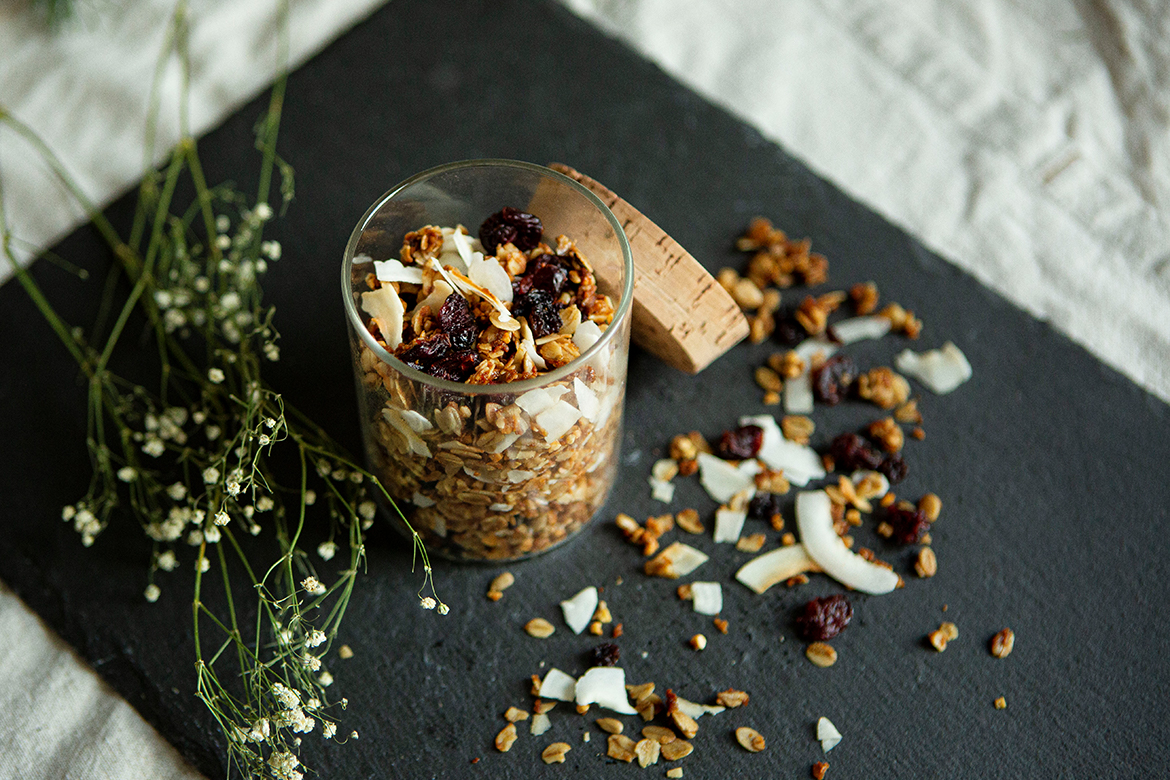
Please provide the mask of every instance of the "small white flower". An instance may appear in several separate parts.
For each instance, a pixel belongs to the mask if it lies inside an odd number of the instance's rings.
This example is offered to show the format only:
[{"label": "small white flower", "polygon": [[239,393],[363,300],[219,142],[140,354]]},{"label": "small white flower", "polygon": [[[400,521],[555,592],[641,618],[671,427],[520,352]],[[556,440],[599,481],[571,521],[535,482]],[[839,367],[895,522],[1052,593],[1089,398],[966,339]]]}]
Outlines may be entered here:
[{"label": "small white flower", "polygon": [[440,615],[444,615],[448,614],[450,610],[449,606],[444,603],[440,602],[438,606],[438,612]]},{"label": "small white flower", "polygon": [[168,550],[158,555],[156,562],[157,567],[165,571],[173,571],[178,565],[174,551]]},{"label": "small white flower", "polygon": [[255,208],[254,213],[257,218],[262,221],[266,221],[272,218],[274,212],[267,202],[260,202]]},{"label": "small white flower", "polygon": [[196,561],[196,566],[199,571],[205,573],[210,569],[210,560],[206,557],[201,557]]},{"label": "small white flower", "polygon": [[255,506],[249,505],[244,507],[243,512],[245,518],[251,520],[255,513]]},{"label": "small white flower", "polygon": [[146,588],[144,592],[144,596],[147,601],[151,603],[157,602],[161,594],[160,588],[151,582]]},{"label": "small white flower", "polygon": [[298,693],[279,682],[273,683],[273,694],[285,709],[291,709],[299,706],[300,702],[300,697]]},{"label": "small white flower", "polygon": [[210,466],[203,470],[202,474],[202,478],[205,484],[214,484],[220,479],[220,471],[215,466]]},{"label": "small white flower", "polygon": [[231,240],[229,236],[221,234],[217,236],[215,243],[216,247],[222,250],[230,248],[231,244]]},{"label": "small white flower", "polygon": [[292,642],[293,635],[292,631],[288,629],[283,629],[279,631],[278,636],[279,640],[284,644],[288,644]]},{"label": "small white flower", "polygon": [[228,216],[224,214],[220,214],[216,218],[215,222],[216,230],[221,233],[226,232],[230,227],[230,220]]},{"label": "small white flower", "polygon": [[271,417],[267,417],[264,422],[265,426],[270,430],[275,428],[277,424],[277,420]]},{"label": "small white flower", "polygon": [[220,307],[226,312],[232,312],[238,309],[241,305],[240,296],[235,291],[229,291],[222,296],[219,301]]},{"label": "small white flower", "polygon": [[305,642],[308,647],[315,647],[319,646],[325,642],[327,638],[325,634],[319,630],[313,629],[306,638]]},{"label": "small white flower", "polygon": [[267,262],[262,258],[260,258],[255,261],[255,269],[257,274],[264,274],[267,270]]},{"label": "small white flower", "polygon": [[214,523],[218,526],[226,526],[230,521],[230,517],[226,511],[221,510],[214,516]]},{"label": "small white flower", "polygon": [[437,601],[433,598],[428,596],[420,599],[420,604],[424,609],[431,610],[437,606]]},{"label": "small white flower", "polygon": [[261,447],[267,446],[272,442],[271,437],[267,434],[259,434],[258,441]]},{"label": "small white flower", "polygon": [[343,481],[348,478],[349,475],[347,471],[341,468],[333,470],[330,476],[333,480],[338,481]]},{"label": "small white flower", "polygon": [[311,655],[307,655],[302,659],[305,666],[312,671],[315,672],[319,670],[321,666],[321,662],[318,657]]},{"label": "small white flower", "polygon": [[327,460],[322,460],[317,463],[316,468],[318,476],[323,477],[327,476],[332,470],[332,466]]},{"label": "small white flower", "polygon": [[358,740],[359,736],[358,732],[355,730],[351,732],[350,738],[354,740]]},{"label": "small white flower", "polygon": [[228,494],[234,497],[239,495],[241,490],[241,486],[239,482],[233,479],[229,479],[225,484],[225,488]]},{"label": "small white flower", "polygon": [[313,505],[316,502],[317,496],[315,491],[310,489],[304,492],[304,503],[309,506]]},{"label": "small white flower", "polygon": [[221,260],[219,264],[218,269],[221,273],[228,273],[232,272],[234,267],[231,261],[225,258]]},{"label": "small white flower", "polygon": [[204,276],[200,276],[195,278],[193,286],[197,293],[207,293],[210,289],[210,280]]},{"label": "small white flower", "polygon": [[221,538],[221,533],[218,526],[213,525],[203,532],[203,536],[207,543],[212,544],[218,543]]},{"label": "small white flower", "polygon": [[337,550],[337,546],[335,542],[331,541],[327,541],[320,544],[317,549],[318,554],[323,560],[328,561],[332,559],[335,555]]},{"label": "small white flower", "polygon": [[205,435],[209,441],[214,441],[219,438],[222,432],[220,427],[215,425],[208,425],[205,430]]},{"label": "small white flower", "polygon": [[261,531],[261,527],[257,524],[253,524],[248,528],[248,532],[253,536],[258,536]]},{"label": "small white flower", "polygon": [[270,342],[264,345],[264,353],[266,358],[271,362],[279,362],[280,351],[278,346]]},{"label": "small white flower", "polygon": [[185,326],[188,321],[187,316],[182,312],[176,309],[169,309],[164,312],[163,320],[166,331],[169,333]]},{"label": "small white flower", "polygon": [[310,575],[303,580],[301,584],[305,591],[313,595],[321,595],[325,593],[326,589],[324,585],[320,583],[318,579],[314,576]]},{"label": "small white flower", "polygon": [[277,240],[270,240],[262,243],[261,246],[261,252],[268,258],[275,261],[280,259],[282,255],[282,246]]},{"label": "small white flower", "polygon": [[325,739],[332,739],[336,734],[336,724],[331,722],[323,722],[322,733]]},{"label": "small white flower", "polygon": [[126,483],[131,483],[137,478],[138,474],[135,468],[128,466],[124,466],[119,469],[117,473],[118,479]]},{"label": "small white flower", "polygon": [[265,495],[259,497],[256,502],[256,510],[262,512],[271,510],[274,506],[274,500],[269,496]]},{"label": "small white flower", "polygon": [[166,490],[169,497],[175,501],[180,501],[187,496],[187,486],[180,482],[176,482],[169,486]]},{"label": "small white flower", "polygon": [[212,383],[217,384],[222,383],[225,379],[225,375],[222,369],[215,367],[211,367],[208,372],[208,378]]},{"label": "small white flower", "polygon": [[62,508],[61,515],[62,520],[67,522],[73,519],[76,514],[76,508],[72,505],[68,505]]},{"label": "small white flower", "polygon": [[374,518],[376,514],[376,504],[371,500],[367,500],[360,503],[357,508],[360,515],[365,519],[370,520]]},{"label": "small white flower", "polygon": [[324,671],[319,675],[318,680],[322,687],[329,687],[333,682],[333,677],[328,671]]},{"label": "small white flower", "polygon": [[172,305],[172,298],[171,293],[165,290],[156,290],[154,294],[155,303],[161,308],[166,309]]},{"label": "small white flower", "polygon": [[155,436],[149,436],[141,450],[146,454],[156,458],[161,456],[165,451],[165,447],[161,439]]},{"label": "small white flower", "polygon": [[190,546],[200,546],[204,540],[204,535],[203,531],[197,529],[192,531],[187,535],[186,543]]}]

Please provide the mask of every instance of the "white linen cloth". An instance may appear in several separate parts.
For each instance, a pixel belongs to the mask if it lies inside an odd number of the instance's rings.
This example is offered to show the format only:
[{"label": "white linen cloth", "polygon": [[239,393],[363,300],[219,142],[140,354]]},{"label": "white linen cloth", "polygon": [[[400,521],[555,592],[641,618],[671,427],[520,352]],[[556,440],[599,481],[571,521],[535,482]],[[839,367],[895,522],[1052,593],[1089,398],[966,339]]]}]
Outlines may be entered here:
[{"label": "white linen cloth", "polygon": [[[1145,0],[844,0],[562,0],[576,12],[620,38],[687,85],[742,117],[826,177],[1037,317],[1043,318],[1165,401],[1170,397],[1170,8]],[[144,167],[141,130],[155,55],[164,37],[170,2],[146,0],[118,7],[83,8],[83,24],[53,38],[34,28],[23,9],[0,5],[0,104],[43,134],[97,203],[106,203],[137,181]],[[10,706],[0,708],[0,778],[187,777],[195,775],[159,737],[32,617],[11,592],[0,587],[0,700]],[[205,131],[265,86],[272,76],[274,19],[270,0],[193,0],[191,127]],[[31,245],[49,245],[77,225],[80,214],[6,133],[0,132],[0,168],[12,228]],[[377,0],[293,0],[291,60],[301,62],[377,5]],[[35,673],[17,656],[48,659]],[[160,149],[174,140],[174,124],[163,129]],[[165,100],[173,105],[176,82],[172,77]],[[61,688],[87,692],[63,698]]]}]

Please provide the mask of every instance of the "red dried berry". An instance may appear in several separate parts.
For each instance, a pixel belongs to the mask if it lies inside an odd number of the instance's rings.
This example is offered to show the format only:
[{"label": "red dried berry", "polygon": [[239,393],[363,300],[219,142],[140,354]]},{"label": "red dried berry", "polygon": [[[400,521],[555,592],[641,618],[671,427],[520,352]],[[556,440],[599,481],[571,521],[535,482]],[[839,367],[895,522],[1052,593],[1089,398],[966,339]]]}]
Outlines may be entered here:
[{"label": "red dried berry", "polygon": [[881,463],[876,467],[878,471],[888,478],[891,484],[896,484],[902,481],[908,475],[908,466],[902,457],[899,453],[890,453],[883,458]]},{"label": "red dried berry", "polygon": [[427,368],[426,372],[434,376],[452,381],[461,382],[465,381],[471,374],[480,361],[481,357],[478,353],[472,350],[462,350],[460,351],[450,351]]},{"label": "red dried berry", "polygon": [[807,337],[807,333],[795,318],[792,310],[786,310],[782,315],[777,317],[774,332],[774,338],[782,344],[791,347],[796,346]]},{"label": "red dried berry", "polygon": [[721,458],[728,459],[743,459],[755,457],[758,453],[762,444],[763,430],[760,426],[746,425],[723,433],[717,444],[716,451]]},{"label": "red dried berry", "polygon": [[840,634],[850,621],[853,614],[852,606],[844,595],[838,594],[831,596],[813,599],[806,603],[795,620],[798,632],[806,641],[821,641],[830,639]]},{"label": "red dried berry", "polygon": [[458,350],[469,350],[476,344],[478,334],[474,318],[467,300],[461,295],[453,294],[448,296],[440,308],[438,319],[443,332],[448,336],[451,346]]},{"label": "red dried berry", "polygon": [[845,396],[857,376],[856,366],[851,358],[843,355],[837,355],[828,359],[819,367],[812,372],[813,387],[816,399],[830,406],[838,404]]},{"label": "red dried berry", "polygon": [[930,523],[923,510],[915,508],[903,508],[895,504],[887,509],[886,520],[894,530],[890,538],[893,542],[904,545],[917,544],[929,530]]},{"label": "red dried berry", "polygon": [[518,299],[514,299],[512,312],[517,316],[525,316],[532,330],[534,338],[540,338],[558,332],[563,324],[560,314],[560,307],[550,293],[540,288],[533,288]]},{"label": "red dried berry", "polygon": [[589,655],[591,665],[595,667],[611,667],[616,665],[620,659],[621,652],[619,647],[615,644],[611,643],[603,643],[592,649]]},{"label": "red dried berry", "polygon": [[505,207],[500,211],[491,215],[480,225],[479,238],[487,254],[494,254],[499,245],[511,242],[520,251],[527,251],[537,246],[543,234],[543,225],[538,217],[511,207]]},{"label": "red dried berry", "polygon": [[514,296],[524,295],[533,289],[540,289],[548,293],[555,299],[561,294],[568,279],[568,270],[564,265],[562,259],[555,255],[543,254],[528,262],[525,275],[513,282],[513,290]]},{"label": "red dried berry", "polygon": [[778,494],[767,492],[757,492],[752,498],[749,504],[748,517],[759,520],[770,521],[772,517],[781,513],[781,498]]},{"label": "red dried berry", "polygon": [[851,471],[860,469],[869,470],[877,469],[883,462],[883,454],[871,446],[861,437],[853,433],[843,433],[834,438],[830,446],[830,453],[834,459],[836,471]]}]

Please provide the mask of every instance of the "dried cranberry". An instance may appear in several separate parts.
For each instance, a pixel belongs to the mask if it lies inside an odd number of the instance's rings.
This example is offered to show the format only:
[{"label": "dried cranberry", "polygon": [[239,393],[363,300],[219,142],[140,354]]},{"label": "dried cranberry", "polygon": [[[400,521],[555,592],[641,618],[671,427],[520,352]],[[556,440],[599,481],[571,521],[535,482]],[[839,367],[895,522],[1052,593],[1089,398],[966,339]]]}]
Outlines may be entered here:
[{"label": "dried cranberry", "polygon": [[610,643],[602,643],[591,650],[589,656],[591,665],[595,667],[611,667],[616,665],[620,659],[621,654],[620,649],[616,644]]},{"label": "dried cranberry", "polygon": [[452,347],[458,350],[468,350],[474,346],[478,335],[474,318],[467,300],[462,295],[452,294],[447,296],[439,311],[439,324],[448,337]]},{"label": "dried cranberry", "polygon": [[831,596],[813,599],[806,603],[796,618],[796,624],[799,634],[808,641],[821,641],[830,639],[840,634],[850,621],[853,614],[852,606],[844,595],[839,594]]},{"label": "dried cranberry", "polygon": [[513,284],[514,295],[522,295],[527,293],[532,289],[540,289],[549,293],[555,299],[561,294],[568,279],[568,270],[558,256],[549,254],[543,254],[528,262],[525,275],[517,279]]},{"label": "dried cranberry", "polygon": [[438,333],[416,340],[396,355],[411,367],[439,378],[460,382],[466,380],[480,360],[480,356],[474,350],[452,349],[451,341],[447,333]]},{"label": "dried cranberry", "polygon": [[794,347],[806,338],[808,334],[795,318],[792,311],[787,311],[783,314],[776,317],[774,333],[775,339],[785,346]]},{"label": "dried cranberry", "polygon": [[760,426],[746,425],[723,433],[717,444],[716,451],[719,456],[726,459],[743,459],[755,457],[759,451],[762,444],[763,430]]},{"label": "dried cranberry", "polygon": [[891,540],[897,543],[906,545],[919,543],[930,528],[930,523],[924,511],[915,507],[905,508],[895,504],[887,509],[886,519],[893,529]]},{"label": "dried cranberry", "polygon": [[812,377],[814,392],[817,400],[831,406],[839,403],[844,398],[857,375],[856,366],[851,358],[843,355],[838,355],[830,358],[812,372]]},{"label": "dried cranberry", "polygon": [[908,475],[908,466],[902,457],[899,453],[892,453],[885,456],[877,467],[878,471],[888,478],[891,484],[896,484],[902,481]]},{"label": "dried cranberry", "polygon": [[480,225],[479,238],[487,254],[494,254],[499,245],[511,242],[520,251],[527,251],[537,246],[543,234],[543,227],[540,219],[533,215],[511,207],[505,207],[500,211],[491,215]]},{"label": "dried cranberry", "polygon": [[534,338],[540,338],[558,332],[563,324],[559,311],[560,308],[551,294],[539,288],[534,288],[513,302],[513,313],[518,316],[525,316],[532,330]]},{"label": "dried cranberry", "polygon": [[452,350],[423,370],[436,377],[458,382],[463,382],[468,378],[480,361],[480,355],[472,350],[464,350],[456,351]]},{"label": "dried cranberry", "polygon": [[430,336],[418,339],[412,342],[399,352],[397,356],[406,363],[425,371],[424,366],[430,364],[440,357],[446,354],[450,347],[449,337],[444,333],[436,333]]},{"label": "dried cranberry", "polygon": [[883,457],[881,453],[867,443],[865,439],[853,433],[843,433],[834,438],[830,446],[830,453],[834,460],[836,471],[851,471],[859,469],[872,470],[877,469],[883,462]]},{"label": "dried cranberry", "polygon": [[748,509],[748,516],[753,519],[768,521],[776,515],[781,514],[781,498],[778,494],[766,492],[757,492],[750,501]]}]

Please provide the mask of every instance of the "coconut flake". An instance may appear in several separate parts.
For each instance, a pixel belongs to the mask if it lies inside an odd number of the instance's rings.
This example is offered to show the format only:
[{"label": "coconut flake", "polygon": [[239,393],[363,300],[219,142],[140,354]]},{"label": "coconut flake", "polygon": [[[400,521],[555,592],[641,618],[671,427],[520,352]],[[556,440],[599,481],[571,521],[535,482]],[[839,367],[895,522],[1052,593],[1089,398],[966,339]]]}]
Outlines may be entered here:
[{"label": "coconut flake", "polygon": [[470,281],[482,287],[493,294],[501,301],[507,303],[513,301],[513,291],[510,278],[507,272],[495,258],[485,258],[482,253],[473,252],[467,262],[468,268],[467,275]]},{"label": "coconut flake", "polygon": [[546,432],[544,438],[547,443],[551,443],[559,439],[572,428],[581,417],[581,412],[575,407],[563,400],[558,400],[552,406],[536,415],[536,423]]},{"label": "coconut flake", "polygon": [[739,425],[755,425],[763,429],[763,436],[758,456],[769,468],[783,471],[786,479],[793,484],[800,486],[807,484],[810,480],[823,478],[826,474],[821,458],[811,447],[793,442],[785,438],[779,426],[770,414],[740,417]]},{"label": "coconut flake", "polygon": [[595,667],[590,669],[577,681],[575,689],[575,701],[578,706],[594,704],[621,714],[632,715],[638,712],[629,704],[625,681],[624,669],[617,667]]},{"label": "coconut flake", "polygon": [[522,350],[532,361],[534,366],[539,369],[547,369],[547,364],[538,351],[533,338],[533,333],[525,317],[519,318],[520,341],[517,351]]},{"label": "coconut flake", "polygon": [[471,237],[458,228],[454,228],[449,234],[444,230],[444,240],[443,251],[447,251],[447,239],[450,238],[450,243],[465,265],[470,267],[472,255],[475,253]]},{"label": "coconut flake", "polygon": [[801,491],[796,498],[796,518],[802,541],[808,555],[814,561],[828,574],[843,584],[856,590],[872,594],[888,593],[898,586],[899,576],[891,570],[873,563],[850,551],[833,529],[830,497],[823,491]]},{"label": "coconut flake", "polygon": [[353,257],[352,262],[353,265],[364,265],[373,262],[373,258],[368,255],[364,254],[358,254]]},{"label": "coconut flake", "polygon": [[407,439],[409,451],[427,458],[432,457],[430,449],[406,420],[403,416],[403,411],[393,407],[383,407],[383,418]]},{"label": "coconut flake", "polygon": [[597,341],[603,333],[598,325],[591,320],[584,320],[579,325],[573,335],[572,339],[574,344],[578,349],[580,353],[583,353]]},{"label": "coconut flake", "polygon": [[434,427],[428,418],[420,413],[413,410],[404,409],[399,411],[405,421],[414,432],[421,433],[431,429]]},{"label": "coconut flake", "polygon": [[434,506],[436,502],[432,499],[424,495],[417,491],[415,491],[411,499],[412,503],[416,506],[422,508],[426,508]]},{"label": "coconut flake", "polygon": [[787,414],[812,414],[814,407],[811,373],[807,369],[799,375],[785,380],[784,385],[784,407]]},{"label": "coconut flake", "polygon": [[405,266],[397,259],[391,258],[384,261],[374,261],[375,273],[377,279],[381,282],[395,282],[417,284],[423,284],[423,269],[415,266]]},{"label": "coconut flake", "polygon": [[891,321],[884,317],[872,315],[849,318],[829,327],[830,334],[838,341],[845,345],[868,339],[879,339],[886,335],[891,329]]},{"label": "coconut flake", "polygon": [[827,717],[819,717],[817,724],[817,738],[821,743],[824,752],[828,752],[842,740],[842,735]]},{"label": "coconut flake", "polygon": [[541,682],[538,694],[540,698],[555,699],[560,701],[573,702],[575,698],[576,679],[553,666]]},{"label": "coconut flake", "polygon": [[520,434],[516,433],[512,433],[508,434],[505,434],[492,446],[487,451],[496,454],[501,453],[509,447],[519,438]]},{"label": "coconut flake", "polygon": [[371,291],[362,293],[362,308],[375,322],[389,350],[395,350],[401,343],[405,310],[402,301],[392,287],[387,286]]},{"label": "coconut flake", "polygon": [[535,713],[532,718],[530,725],[530,734],[534,736],[538,736],[548,731],[551,726],[551,721],[547,713]]},{"label": "coconut flake", "polygon": [[693,582],[691,584],[694,612],[705,615],[717,615],[722,611],[723,601],[720,582]]},{"label": "coconut flake", "polygon": [[716,512],[713,536],[716,543],[734,543],[738,541],[746,516],[746,512],[734,510],[726,507],[720,507]]},{"label": "coconut flake", "polygon": [[580,378],[575,378],[573,386],[578,409],[579,409],[585,418],[591,421],[595,421],[600,410],[600,401],[595,392],[582,382]]},{"label": "coconut flake", "polygon": [[898,370],[917,379],[937,394],[947,394],[971,378],[973,371],[962,350],[948,340],[941,349],[931,350],[921,353],[915,353],[908,349],[902,351],[895,359],[895,364]]},{"label": "coconut flake", "polygon": [[492,321],[499,327],[503,325],[507,329],[513,329],[509,326],[518,324],[506,306],[493,294],[469,279],[457,270],[450,268],[446,268],[436,260],[432,259],[431,264],[451,287],[465,296],[472,295],[478,296],[489,303],[495,310],[495,317]]},{"label": "coconut flake", "polygon": [[700,471],[700,482],[712,499],[721,504],[725,504],[738,492],[755,487],[754,477],[760,470],[759,464],[752,460],[744,461],[737,467],[726,461],[708,453],[700,452],[697,457]]},{"label": "coconut flake", "polygon": [[675,700],[678,710],[694,719],[697,719],[706,714],[716,715],[724,711],[726,707],[715,705],[702,705],[676,696]]},{"label": "coconut flake", "polygon": [[596,587],[590,586],[583,589],[570,599],[561,602],[565,622],[575,634],[580,634],[590,622],[598,604],[598,592]]},{"label": "coconut flake", "polygon": [[650,563],[657,563],[665,561],[668,565],[661,575],[669,578],[677,578],[685,576],[691,573],[708,560],[708,556],[700,551],[681,542],[676,541],[661,551]]},{"label": "coconut flake", "polygon": [[525,393],[515,400],[515,404],[531,416],[534,417],[554,404],[556,400],[545,388],[536,388]]},{"label": "coconut flake", "polygon": [[648,482],[651,488],[651,495],[652,499],[668,504],[672,502],[675,491],[675,485],[671,482],[667,482],[652,476],[648,478]]},{"label": "coconut flake", "polygon": [[758,556],[747,563],[738,570],[735,576],[738,581],[758,594],[762,594],[772,586],[799,574],[819,570],[817,565],[808,555],[802,543],[781,547]]},{"label": "coconut flake", "polygon": [[453,293],[453,288],[445,281],[441,279],[436,279],[433,284],[431,293],[417,304],[414,311],[417,312],[424,306],[428,306],[433,314],[437,314],[440,310],[447,297]]}]

